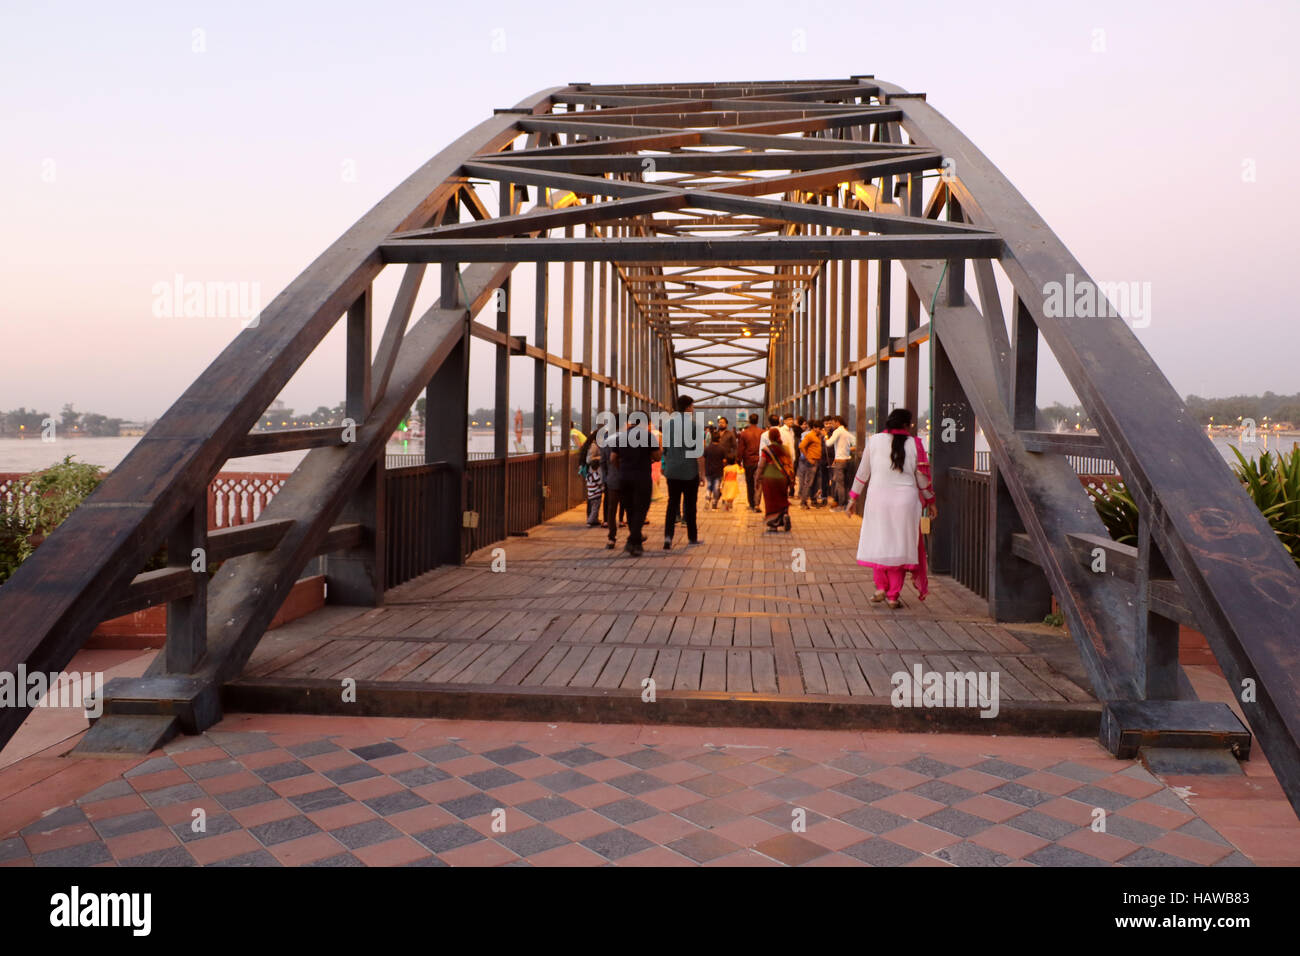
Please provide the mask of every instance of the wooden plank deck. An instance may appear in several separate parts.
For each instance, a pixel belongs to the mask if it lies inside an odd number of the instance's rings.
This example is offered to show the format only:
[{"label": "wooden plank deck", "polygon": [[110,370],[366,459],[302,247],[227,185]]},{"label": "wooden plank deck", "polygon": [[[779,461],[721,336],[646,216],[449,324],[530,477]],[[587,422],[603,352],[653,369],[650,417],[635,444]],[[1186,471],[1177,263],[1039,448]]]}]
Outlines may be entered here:
[{"label": "wooden plank deck", "polygon": [[[620,550],[604,550],[605,530],[586,528],[584,509],[573,509],[529,533],[475,553],[465,566],[440,568],[389,592],[386,607],[368,609],[328,607],[264,637],[240,679],[225,686],[223,697],[229,709],[426,716],[485,716],[801,726],[889,726],[987,732],[1096,733],[1099,710],[1068,635],[1047,626],[992,623],[980,598],[948,578],[935,578],[923,604],[908,583],[900,610],[870,603],[872,577],[853,561],[860,519],[795,508],[792,533],[764,533],[761,516],[745,510],[701,512],[699,546],[688,547],[680,527],[672,551],[661,551],[665,496],[661,490],[651,508],[646,552],[634,559]],[[1001,701],[999,717],[981,720],[972,710],[893,708],[890,676],[919,664],[926,671],[997,671]],[[345,678],[357,681],[357,702],[344,701],[340,689]],[[654,681],[654,703],[644,700],[647,679]],[[504,570],[493,571],[493,557],[504,558]]]}]

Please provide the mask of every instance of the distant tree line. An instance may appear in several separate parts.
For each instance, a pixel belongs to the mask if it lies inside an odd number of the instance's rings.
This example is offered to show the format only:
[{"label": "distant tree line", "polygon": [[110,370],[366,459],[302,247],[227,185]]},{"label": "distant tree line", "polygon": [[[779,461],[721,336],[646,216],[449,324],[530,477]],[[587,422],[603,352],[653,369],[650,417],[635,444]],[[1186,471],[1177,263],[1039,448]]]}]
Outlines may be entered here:
[{"label": "distant tree line", "polygon": [[47,411],[29,410],[24,407],[0,413],[0,436],[12,438],[29,436],[38,437],[42,435],[47,420],[53,420],[56,436],[116,437],[124,420],[92,412],[78,412],[71,403],[64,405],[59,416],[53,416]]},{"label": "distant tree line", "polygon": [[1261,396],[1235,396],[1223,398],[1204,398],[1190,394],[1186,400],[1187,407],[1200,424],[1209,425],[1212,416],[1214,425],[1236,423],[1239,418],[1252,418],[1258,425],[1266,418],[1271,422],[1284,422],[1300,425],[1300,393],[1288,396],[1267,391]]}]

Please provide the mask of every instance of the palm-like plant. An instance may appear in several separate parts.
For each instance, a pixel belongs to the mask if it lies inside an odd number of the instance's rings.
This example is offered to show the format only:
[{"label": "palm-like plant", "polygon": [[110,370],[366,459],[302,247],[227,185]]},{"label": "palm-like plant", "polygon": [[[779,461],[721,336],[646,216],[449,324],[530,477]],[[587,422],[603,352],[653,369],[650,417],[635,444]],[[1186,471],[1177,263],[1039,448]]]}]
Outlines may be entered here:
[{"label": "palm-like plant", "polygon": [[1117,542],[1136,546],[1138,541],[1138,507],[1122,481],[1104,481],[1099,488],[1095,483],[1088,483],[1087,493],[1112,538]]},{"label": "palm-like plant", "polygon": [[1283,546],[1300,566],[1300,445],[1296,445],[1286,454],[1264,451],[1257,460],[1248,459],[1235,447],[1230,448],[1239,461],[1234,469],[1245,489],[1275,532]]}]

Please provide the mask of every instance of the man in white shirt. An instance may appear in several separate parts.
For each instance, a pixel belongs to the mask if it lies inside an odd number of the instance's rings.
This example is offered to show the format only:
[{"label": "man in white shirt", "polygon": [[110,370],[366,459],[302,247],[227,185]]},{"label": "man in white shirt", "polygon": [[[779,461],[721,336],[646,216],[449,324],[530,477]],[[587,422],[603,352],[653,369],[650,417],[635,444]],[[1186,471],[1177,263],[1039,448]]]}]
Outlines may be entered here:
[{"label": "man in white shirt", "polygon": [[835,502],[833,511],[846,509],[848,503],[847,491],[849,482],[848,470],[851,466],[851,453],[856,441],[855,436],[847,429],[843,419],[834,415],[835,428],[826,441],[827,456],[830,460],[831,474],[831,494]]},{"label": "man in white shirt", "polygon": [[[783,424],[780,417],[774,414],[769,416],[769,428],[776,427],[783,443],[790,455],[790,460],[794,463],[796,453],[793,429],[787,424]],[[760,439],[760,452],[769,444],[768,429],[764,429]]]}]

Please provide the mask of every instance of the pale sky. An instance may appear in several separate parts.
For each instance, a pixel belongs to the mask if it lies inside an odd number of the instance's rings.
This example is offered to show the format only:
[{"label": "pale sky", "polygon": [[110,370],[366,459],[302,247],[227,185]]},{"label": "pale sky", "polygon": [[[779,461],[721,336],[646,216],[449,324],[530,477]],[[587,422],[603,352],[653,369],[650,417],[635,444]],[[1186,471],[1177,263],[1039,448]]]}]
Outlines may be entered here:
[{"label": "pale sky", "polygon": [[[410,3],[31,3],[6,0],[0,14],[0,376],[0,410],[22,405],[56,412],[65,403],[127,419],[159,416],[241,328],[239,320],[154,316],[155,286],[185,280],[256,283],[267,303],[339,235],[415,168],[480,120],[540,89],[570,83],[824,78],[866,73],[922,92],[1006,173],[1097,280],[1151,283],[1151,323],[1137,333],[1180,393],[1300,392],[1300,325],[1294,321],[1295,229],[1300,205],[1289,176],[1299,149],[1295,37],[1300,34],[1300,3],[929,3],[917,5],[749,0],[742,3]],[[301,412],[343,397],[342,341],[335,333],[281,396]],[[1074,401],[1062,375],[1045,370],[1040,402]],[[477,374],[470,407],[491,403],[491,375]],[[478,348],[475,372],[489,373],[487,349]],[[795,30],[805,31],[806,51],[796,51]]]}]

